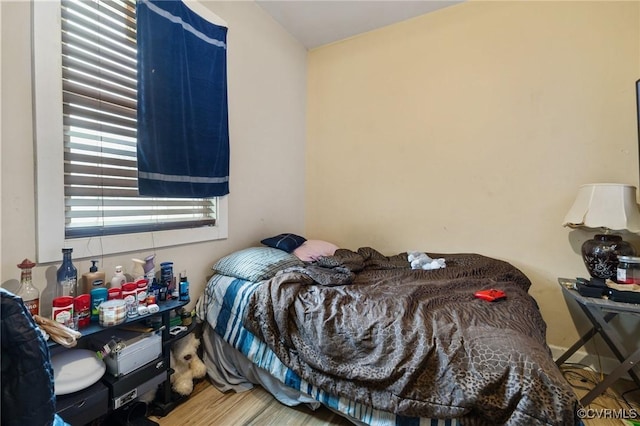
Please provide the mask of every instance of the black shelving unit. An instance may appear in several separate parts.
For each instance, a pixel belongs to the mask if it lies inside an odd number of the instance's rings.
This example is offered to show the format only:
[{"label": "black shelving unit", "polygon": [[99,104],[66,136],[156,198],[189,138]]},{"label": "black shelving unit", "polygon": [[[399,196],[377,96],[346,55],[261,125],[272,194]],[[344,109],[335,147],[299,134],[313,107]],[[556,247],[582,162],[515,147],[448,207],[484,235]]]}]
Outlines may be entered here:
[{"label": "black shelving unit", "polygon": [[[149,406],[149,414],[164,416],[183,400],[175,397],[171,390],[170,376],[173,372],[170,368],[170,352],[171,344],[191,332],[195,326],[195,322],[184,331],[174,337],[169,334],[171,311],[181,308],[189,302],[172,299],[158,303],[159,311],[151,314],[140,315],[126,320],[121,324],[109,327],[103,327],[95,323],[80,329],[82,336],[78,341],[78,348],[83,347],[87,337],[110,330],[129,326],[155,316],[161,316],[162,325],[160,329],[162,345],[162,356],[123,376],[115,377],[107,372],[96,385],[108,388],[108,407],[106,413],[102,409],[104,401],[95,401],[95,385],[69,395],[57,396],[58,413],[74,426],[85,424],[90,416],[92,421],[114,410],[114,398],[118,398],[119,408],[123,407],[140,396],[134,390],[144,384],[159,385],[154,402]],[[52,354],[65,350],[74,350],[65,348],[50,340],[48,345]]]},{"label": "black shelving unit", "polygon": [[[167,381],[163,383],[158,394],[150,408],[150,414],[161,417],[165,416],[170,412],[178,405],[188,399],[188,396],[180,395],[172,391],[170,384],[170,375],[173,374],[173,370],[169,368]],[[188,329],[168,339],[163,338],[163,354],[170,354],[171,345],[194,330],[196,326],[196,322],[194,321],[186,328]],[[167,366],[170,366],[170,359],[167,359]],[[168,329],[163,330],[168,332]]]}]

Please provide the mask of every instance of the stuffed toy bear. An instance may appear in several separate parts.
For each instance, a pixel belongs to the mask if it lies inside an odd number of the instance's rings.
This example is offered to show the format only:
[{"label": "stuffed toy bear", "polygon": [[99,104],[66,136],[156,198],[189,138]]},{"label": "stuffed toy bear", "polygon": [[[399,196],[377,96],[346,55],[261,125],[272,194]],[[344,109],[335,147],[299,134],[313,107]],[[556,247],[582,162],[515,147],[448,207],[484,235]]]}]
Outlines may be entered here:
[{"label": "stuffed toy bear", "polygon": [[171,350],[170,365],[174,372],[171,376],[170,380],[173,390],[177,393],[184,396],[190,395],[193,390],[193,380],[203,378],[206,374],[206,367],[198,355],[197,351],[201,341],[196,337],[194,333],[189,333],[188,335],[180,339],[173,344]]}]

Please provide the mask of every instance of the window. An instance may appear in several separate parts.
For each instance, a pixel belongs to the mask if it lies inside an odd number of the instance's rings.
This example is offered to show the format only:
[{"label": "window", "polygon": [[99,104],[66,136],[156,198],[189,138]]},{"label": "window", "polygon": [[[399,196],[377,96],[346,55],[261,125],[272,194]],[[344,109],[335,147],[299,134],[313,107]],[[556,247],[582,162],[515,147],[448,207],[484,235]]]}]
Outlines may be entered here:
[{"label": "window", "polygon": [[36,124],[38,261],[45,262],[59,259],[61,246],[72,246],[76,257],[115,253],[226,237],[226,197],[214,199],[174,199],[137,197],[136,140],[136,86],[135,2],[131,0],[95,1],[66,1],[61,2],[34,2],[34,87]]}]

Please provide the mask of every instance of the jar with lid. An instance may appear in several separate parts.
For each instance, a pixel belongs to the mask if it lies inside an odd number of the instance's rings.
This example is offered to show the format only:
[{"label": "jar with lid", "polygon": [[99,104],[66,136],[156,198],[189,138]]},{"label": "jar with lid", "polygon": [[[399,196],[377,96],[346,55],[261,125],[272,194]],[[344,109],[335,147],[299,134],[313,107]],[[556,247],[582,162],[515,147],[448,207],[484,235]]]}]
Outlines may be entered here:
[{"label": "jar with lid", "polygon": [[616,282],[620,284],[640,284],[640,257],[628,256],[618,256],[618,262],[616,278]]},{"label": "jar with lid", "polygon": [[32,268],[37,265],[28,259],[24,259],[21,263],[17,265],[21,270],[20,286],[17,293],[22,299],[24,304],[32,315],[39,315],[39,305],[40,301],[39,296],[39,290],[32,285]]}]

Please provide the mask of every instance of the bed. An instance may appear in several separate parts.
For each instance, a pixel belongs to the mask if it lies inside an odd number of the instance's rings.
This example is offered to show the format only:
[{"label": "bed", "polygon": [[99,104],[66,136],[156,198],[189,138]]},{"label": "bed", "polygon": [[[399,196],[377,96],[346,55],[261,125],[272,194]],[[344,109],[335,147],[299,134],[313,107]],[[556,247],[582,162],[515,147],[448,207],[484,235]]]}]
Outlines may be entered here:
[{"label": "bed", "polygon": [[[509,263],[477,254],[447,254],[425,253],[433,259],[444,259],[446,267],[428,270],[411,268],[406,252],[387,257],[373,248],[340,249],[308,259],[275,247],[254,247],[235,252],[218,261],[195,310],[203,323],[203,356],[211,382],[221,390],[241,392],[258,383],[286,405],[307,404],[314,409],[322,404],[358,425],[567,425],[582,424],[576,415],[578,404],[576,395],[555,364],[545,340],[546,325],[535,301],[528,293],[530,279]],[[505,291],[506,299],[492,303],[473,296],[476,291],[494,288]]]}]

